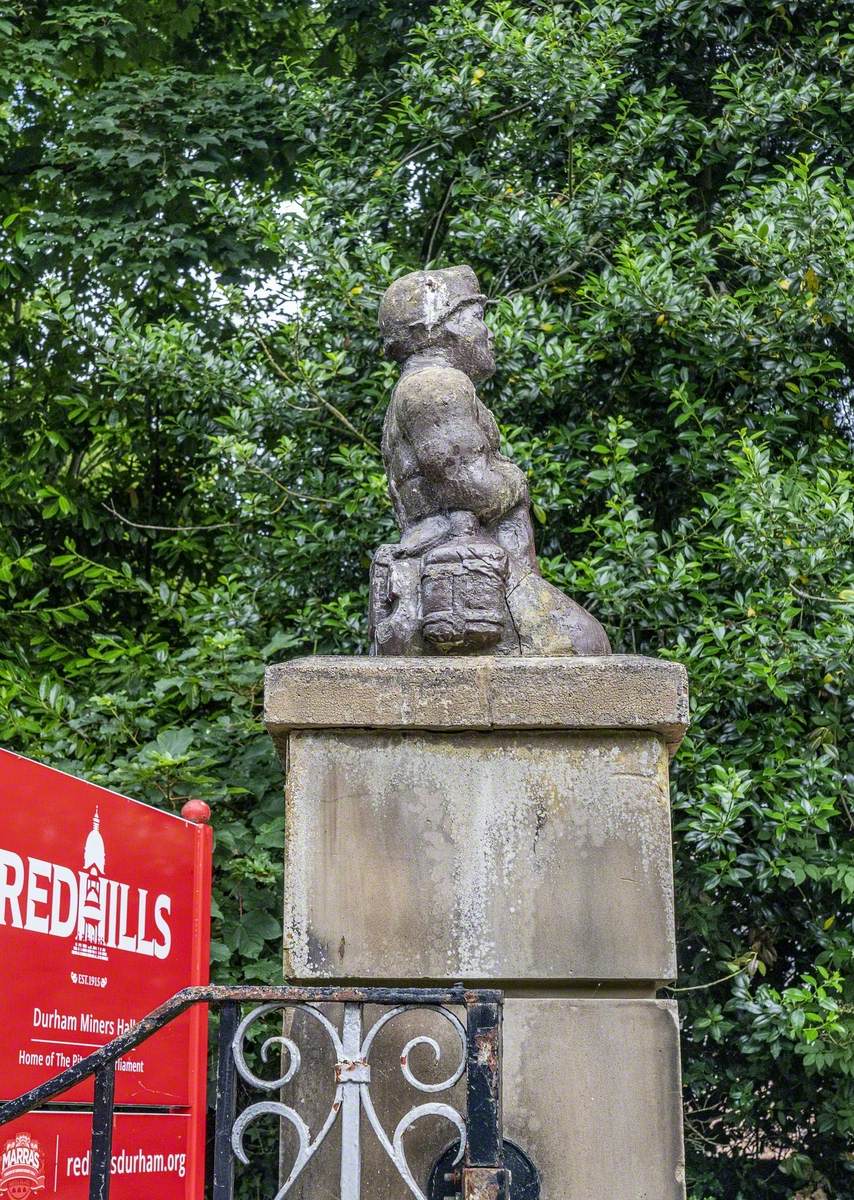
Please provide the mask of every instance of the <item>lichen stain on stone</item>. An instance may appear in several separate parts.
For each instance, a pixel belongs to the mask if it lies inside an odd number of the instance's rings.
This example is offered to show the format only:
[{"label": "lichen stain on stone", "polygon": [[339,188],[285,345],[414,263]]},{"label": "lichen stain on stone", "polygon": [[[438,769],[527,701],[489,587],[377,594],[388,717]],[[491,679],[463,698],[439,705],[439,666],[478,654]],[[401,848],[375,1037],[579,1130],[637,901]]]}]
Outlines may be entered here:
[{"label": "lichen stain on stone", "polygon": [[310,863],[305,848],[306,841],[310,836],[309,825],[301,799],[304,794],[304,786],[300,769],[300,756],[291,752],[298,735],[291,735],[289,742],[289,767],[285,790],[286,830],[285,877],[286,881],[283,917],[284,974],[286,978],[310,977],[311,971],[305,901]]}]

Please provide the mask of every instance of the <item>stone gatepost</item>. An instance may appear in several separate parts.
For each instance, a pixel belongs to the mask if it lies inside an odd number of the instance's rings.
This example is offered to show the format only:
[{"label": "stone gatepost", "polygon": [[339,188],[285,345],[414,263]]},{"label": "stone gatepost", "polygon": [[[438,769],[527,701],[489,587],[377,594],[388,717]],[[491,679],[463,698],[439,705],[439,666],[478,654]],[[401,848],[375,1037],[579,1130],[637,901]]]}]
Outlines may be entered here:
[{"label": "stone gatepost", "polygon": [[[678,1026],[675,1003],[655,998],[658,986],[676,977],[668,763],[688,724],[687,681],[679,664],[632,656],[593,657],[316,657],[273,666],[266,677],[266,721],[286,768],[285,977],[296,983],[449,984],[458,981],[504,989],[504,1133],[539,1170],[542,1200],[668,1200],[684,1197]],[[421,1187],[454,1131],[429,1118],[406,1135],[409,1158]],[[411,1096],[399,1073],[400,1045],[389,1042],[372,1091],[391,1088],[380,1116],[391,1125],[424,1095]],[[364,1200],[396,1200],[409,1194],[380,1151],[372,1156],[365,1132]],[[337,1196],[338,1156],[325,1146],[292,1193],[302,1197]],[[296,1082],[292,1096],[309,1118],[328,1109],[328,1100]],[[419,1070],[427,1077],[433,1057],[425,1051]],[[455,1048],[430,1029],[451,1060]],[[404,1038],[423,1032],[423,1024],[407,1028]]]}]

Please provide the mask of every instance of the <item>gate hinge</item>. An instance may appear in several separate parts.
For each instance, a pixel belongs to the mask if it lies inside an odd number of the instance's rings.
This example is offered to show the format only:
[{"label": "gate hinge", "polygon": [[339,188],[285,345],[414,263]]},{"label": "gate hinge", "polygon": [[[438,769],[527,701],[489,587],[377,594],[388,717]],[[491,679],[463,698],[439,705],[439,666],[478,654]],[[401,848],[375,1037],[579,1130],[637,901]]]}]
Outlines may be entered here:
[{"label": "gate hinge", "polygon": [[511,1177],[509,1170],[486,1167],[466,1167],[463,1171],[463,1200],[509,1200]]}]

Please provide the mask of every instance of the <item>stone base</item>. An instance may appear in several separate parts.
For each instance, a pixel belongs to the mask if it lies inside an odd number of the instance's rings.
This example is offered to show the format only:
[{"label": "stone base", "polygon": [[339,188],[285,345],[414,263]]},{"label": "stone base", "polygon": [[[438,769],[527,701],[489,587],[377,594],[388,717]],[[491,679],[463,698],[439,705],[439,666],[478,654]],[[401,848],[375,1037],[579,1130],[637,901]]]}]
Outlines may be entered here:
[{"label": "stone base", "polygon": [[[528,1155],[540,1173],[541,1200],[685,1200],[677,1010],[672,1001],[509,997],[505,1002],[504,1037],[504,1134]],[[399,1054],[407,1039],[426,1032],[438,1039],[443,1054],[437,1067],[429,1050],[413,1050],[410,1064],[415,1075],[430,1083],[450,1074],[460,1057],[453,1033],[438,1016],[420,1012],[400,1016],[379,1036],[371,1056],[372,1078],[371,1091],[378,1114],[389,1136],[410,1107],[429,1101],[448,1102],[464,1112],[465,1090],[462,1082],[449,1092],[425,1094],[410,1087],[399,1072]],[[331,1106],[334,1087],[328,1041],[314,1022],[297,1014],[291,1031],[303,1051],[303,1072],[283,1092],[283,1099],[305,1115],[314,1134]],[[362,1195],[372,1200],[412,1200],[363,1116],[361,1136],[363,1151]],[[456,1135],[449,1123],[430,1116],[418,1122],[404,1137],[409,1164],[420,1187],[426,1191],[432,1166]],[[339,1196],[340,1129],[336,1127],[289,1194],[300,1200]],[[286,1138],[282,1155],[285,1176],[293,1161],[294,1147]],[[326,1079],[325,1086],[309,1087],[308,1065]],[[366,1027],[379,1010],[366,1010]]]},{"label": "stone base", "polygon": [[[460,980],[505,990],[504,1129],[541,1172],[541,1200],[682,1200],[684,1194],[676,1005],[654,999],[656,986],[676,975],[667,763],[687,725],[687,683],[681,665],[631,656],[590,658],[355,658],[302,660],[269,669],[264,714],[286,768],[285,975],[296,981],[445,984]],[[412,1051],[411,1069],[427,1082],[447,1078],[456,1048],[440,1018],[407,1012],[383,1030],[371,1056],[371,1094],[388,1137],[410,1108],[450,1094],[415,1092],[400,1074],[400,1049],[413,1035],[441,1033],[442,1059],[437,1068],[424,1045]],[[318,1131],[332,1102],[333,1070],[325,1035],[314,1022],[300,1032],[305,1066],[284,1096]],[[409,1200],[409,1193],[363,1120],[363,1196],[372,1200]],[[450,1126],[431,1115],[406,1133],[404,1146],[420,1187],[452,1138]],[[340,1129],[336,1130],[291,1194],[306,1200],[338,1196]],[[327,1084],[308,1085],[308,1063]],[[464,1105],[464,1088],[456,1085],[456,1108]]]}]

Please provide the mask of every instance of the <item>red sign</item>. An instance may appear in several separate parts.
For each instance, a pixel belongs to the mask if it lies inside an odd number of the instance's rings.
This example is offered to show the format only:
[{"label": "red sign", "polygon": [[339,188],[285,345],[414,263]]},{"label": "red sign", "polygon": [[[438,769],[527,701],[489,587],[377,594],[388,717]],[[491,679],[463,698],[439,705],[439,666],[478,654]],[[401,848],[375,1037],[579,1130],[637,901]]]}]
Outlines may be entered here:
[{"label": "red sign", "polygon": [[[90,1146],[92,1117],[90,1113],[40,1110],[0,1127],[0,1199],[23,1200],[59,1197],[63,1200],[88,1200],[91,1159]],[[133,1200],[156,1196],[158,1200],[196,1200],[202,1193],[204,1158],[190,1149],[198,1144],[190,1111],[178,1113],[119,1113],[114,1117],[112,1146],[110,1200]]]},{"label": "red sign", "polygon": [[[54,1076],[120,1034],[182,987],[208,982],[211,827],[193,823],[5,751],[0,751],[0,952],[4,975],[0,992],[0,1098],[9,1099]],[[203,1103],[208,1012],[197,1006],[117,1062],[116,1103],[175,1107]],[[62,1102],[88,1102],[92,1096],[92,1082],[62,1096]],[[0,1200],[5,1196],[0,1176]]]}]

